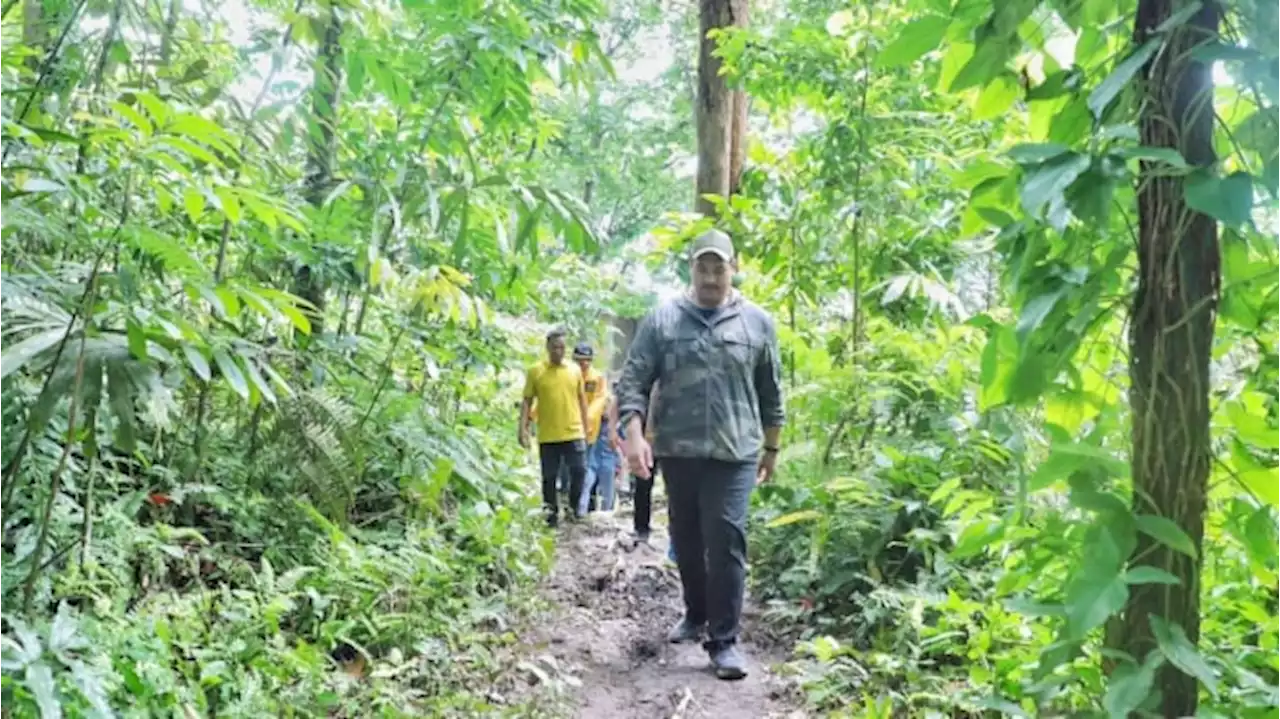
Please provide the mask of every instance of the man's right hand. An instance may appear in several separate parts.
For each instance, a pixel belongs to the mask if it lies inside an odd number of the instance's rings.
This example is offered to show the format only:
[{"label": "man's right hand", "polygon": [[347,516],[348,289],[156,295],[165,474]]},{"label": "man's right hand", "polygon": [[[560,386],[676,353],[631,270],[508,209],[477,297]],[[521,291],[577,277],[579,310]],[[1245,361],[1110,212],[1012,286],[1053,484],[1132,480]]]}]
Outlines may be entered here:
[{"label": "man's right hand", "polygon": [[518,434],[518,440],[521,447],[525,449],[528,449],[530,445],[530,436],[528,430],[522,428]]},{"label": "man's right hand", "polygon": [[649,444],[643,436],[628,436],[626,443],[626,456],[632,473],[642,479],[649,479],[651,469],[653,465],[652,450]]}]

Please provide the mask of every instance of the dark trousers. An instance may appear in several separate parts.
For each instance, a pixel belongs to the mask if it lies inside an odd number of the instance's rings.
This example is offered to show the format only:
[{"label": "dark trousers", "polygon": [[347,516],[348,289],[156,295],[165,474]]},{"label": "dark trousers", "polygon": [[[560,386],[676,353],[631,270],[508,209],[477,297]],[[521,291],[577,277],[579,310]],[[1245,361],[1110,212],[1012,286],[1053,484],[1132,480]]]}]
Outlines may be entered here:
[{"label": "dark trousers", "polygon": [[755,463],[733,463],[707,459],[663,458],[662,465],[667,489],[670,532],[676,547],[687,617],[694,622],[708,622],[707,649],[713,649],[737,642],[744,591],[747,547],[745,530],[750,494],[755,484],[756,468]]},{"label": "dark trousers", "polygon": [[658,465],[656,459],[650,468],[649,479],[643,479],[633,475],[634,519],[634,528],[636,533],[640,535],[648,535],[651,530],[652,500],[653,489],[658,470]]},{"label": "dark trousers", "polygon": [[554,522],[558,514],[558,503],[557,480],[562,466],[567,467],[569,475],[569,492],[568,511],[573,511],[576,504],[576,498],[580,496],[586,475],[586,448],[584,440],[572,440],[567,442],[541,443],[539,447],[542,481],[542,490],[544,506],[549,521]]},{"label": "dark trousers", "polygon": [[[568,464],[563,464],[558,474],[558,488],[560,493],[565,494],[569,492],[570,473]],[[592,485],[590,500],[589,511],[596,512],[599,498],[599,483]],[[590,450],[588,449],[587,455],[589,461]],[[570,498],[571,502],[576,500]]]}]

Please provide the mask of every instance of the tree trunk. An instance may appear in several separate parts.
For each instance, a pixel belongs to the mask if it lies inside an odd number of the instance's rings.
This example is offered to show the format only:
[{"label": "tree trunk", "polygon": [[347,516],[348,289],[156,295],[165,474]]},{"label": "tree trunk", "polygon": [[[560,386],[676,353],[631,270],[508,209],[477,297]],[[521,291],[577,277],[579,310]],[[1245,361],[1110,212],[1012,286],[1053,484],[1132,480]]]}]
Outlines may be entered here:
[{"label": "tree trunk", "polygon": [[170,0],[165,21],[160,50],[160,67],[168,67],[171,59],[173,44],[173,37],[180,14],[181,8],[181,0]]},{"label": "tree trunk", "polygon": [[[308,124],[308,152],[306,174],[306,197],[313,206],[320,207],[332,185],[336,128],[342,63],[341,42],[341,22],[335,7],[331,7],[327,25],[315,60],[311,118]],[[325,288],[323,279],[313,267],[303,264],[296,269],[294,278],[295,288],[294,293],[314,305],[314,310],[308,309],[312,337],[323,335]]]},{"label": "tree trunk", "polygon": [[[1146,165],[1138,183],[1139,235],[1139,279],[1130,330],[1131,403],[1133,415],[1133,507],[1135,514],[1150,514],[1171,519],[1191,538],[1200,557],[1211,448],[1209,438],[1209,368],[1220,279],[1216,220],[1190,209],[1183,199],[1182,178],[1158,176]],[[1143,146],[1176,148],[1194,166],[1210,168],[1214,163],[1211,67],[1194,59],[1191,48],[1216,36],[1220,10],[1210,1],[1168,39],[1146,69],[1140,129]],[[1157,645],[1150,622],[1152,616],[1181,627],[1194,645],[1198,640],[1201,561],[1175,551],[1145,535],[1140,534],[1132,561],[1168,570],[1182,581],[1179,585],[1148,584],[1132,586],[1115,646],[1141,662]],[[1155,682],[1162,692],[1161,716],[1194,716],[1197,706],[1197,681],[1166,662]],[[1145,42],[1152,31],[1182,7],[1180,0],[1140,0],[1134,32],[1138,43]]]},{"label": "tree trunk", "polygon": [[715,215],[715,205],[703,196],[708,195],[729,196],[732,188],[732,138],[734,127],[734,97],[721,73],[722,61],[714,55],[717,42],[707,36],[710,31],[729,27],[735,24],[735,15],[745,16],[746,0],[700,0],[698,91],[695,109],[698,151],[695,210],[704,215]]},{"label": "tree trunk", "polygon": [[[749,98],[744,90],[731,91],[732,99],[730,148],[729,195],[739,195],[747,148],[747,129]],[[732,14],[735,26],[745,28],[748,24],[748,7],[747,0],[733,0]]]},{"label": "tree trunk", "polygon": [[23,44],[33,52],[23,63],[34,72],[38,71],[45,48],[45,44],[47,39],[46,20],[43,8],[43,0],[23,0]]}]

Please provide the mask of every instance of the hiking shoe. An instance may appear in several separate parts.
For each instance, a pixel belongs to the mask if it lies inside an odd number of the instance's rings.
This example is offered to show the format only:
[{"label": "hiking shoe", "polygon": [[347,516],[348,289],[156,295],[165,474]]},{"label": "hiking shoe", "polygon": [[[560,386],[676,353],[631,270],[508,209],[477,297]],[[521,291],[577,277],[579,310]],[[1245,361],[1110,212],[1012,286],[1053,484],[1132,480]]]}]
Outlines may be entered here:
[{"label": "hiking shoe", "polygon": [[746,660],[733,644],[727,644],[709,651],[710,658],[717,678],[724,680],[741,680],[747,676]]},{"label": "hiking shoe", "polygon": [[674,626],[669,631],[667,636],[670,643],[681,643],[697,641],[701,636],[705,627],[705,623],[691,621],[685,616]]},{"label": "hiking shoe", "polygon": [[634,533],[634,535],[637,543],[641,543],[648,544],[650,537],[650,531],[638,531]]}]

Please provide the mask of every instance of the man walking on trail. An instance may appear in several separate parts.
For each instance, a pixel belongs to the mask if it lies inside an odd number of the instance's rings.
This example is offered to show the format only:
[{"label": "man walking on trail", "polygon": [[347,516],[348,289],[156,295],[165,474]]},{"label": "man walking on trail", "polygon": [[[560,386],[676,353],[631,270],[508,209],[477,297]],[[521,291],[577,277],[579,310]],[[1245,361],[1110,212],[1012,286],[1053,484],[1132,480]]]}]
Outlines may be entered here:
[{"label": "man walking on trail", "polygon": [[536,402],[538,416],[537,429],[541,468],[543,500],[549,526],[555,527],[558,523],[558,505],[557,478],[562,465],[567,465],[570,473],[570,499],[565,513],[575,509],[576,499],[582,492],[586,470],[586,448],[587,404],[584,380],[578,365],[564,362],[566,349],[565,332],[555,328],[546,337],[547,359],[528,369],[519,419],[519,441],[522,447],[528,447],[530,414]]},{"label": "man walking on trail", "polygon": [[594,354],[592,347],[585,342],[575,346],[573,358],[579,367],[583,377],[587,405],[586,420],[587,471],[585,483],[580,497],[575,498],[578,514],[583,516],[590,509],[594,510],[599,489],[600,509],[611,510],[613,503],[613,478],[618,448],[617,435],[608,429],[617,425],[610,423],[606,413],[612,398],[607,377],[592,366]]},{"label": "man walking on trail", "polygon": [[[752,486],[769,480],[774,473],[784,415],[776,331],[772,317],[731,288],[737,265],[733,244],[726,234],[712,229],[693,240],[690,256],[692,285],[684,296],[662,303],[643,320],[631,345],[619,387],[621,417],[626,429],[626,452],[632,471],[639,477],[648,478],[656,456],[666,479],[670,532],[676,545],[686,614],[667,636],[673,643],[703,639],[718,678],[740,679],[746,676],[746,662],[736,648],[744,589],[746,553],[746,518]],[[662,395],[654,417],[647,418],[654,428],[654,446],[645,440],[644,429],[650,391],[655,381],[661,383]]]}]

